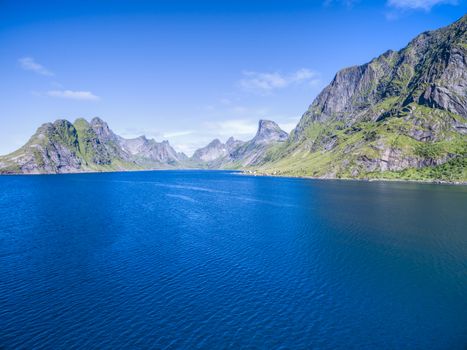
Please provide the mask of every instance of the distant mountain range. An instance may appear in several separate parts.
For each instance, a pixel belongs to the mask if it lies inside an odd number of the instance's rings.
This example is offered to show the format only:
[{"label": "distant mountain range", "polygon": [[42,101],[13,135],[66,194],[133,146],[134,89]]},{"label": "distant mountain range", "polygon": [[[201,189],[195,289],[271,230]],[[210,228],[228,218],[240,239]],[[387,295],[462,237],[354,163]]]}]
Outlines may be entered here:
[{"label": "distant mountain range", "polygon": [[245,142],[231,138],[224,144],[217,139],[194,153],[192,157],[188,157],[183,153],[176,152],[167,141],[157,142],[144,136],[132,139],[127,139],[115,134],[103,120],[96,117],[89,122],[84,119],[78,119],[73,123],[63,119],[50,123],[43,124],[23,147],[6,156],[0,157],[0,173],[9,173],[37,174],[46,173],[65,173],[103,171],[145,170],[158,169],[197,168],[226,168],[233,167],[237,168],[257,164],[265,155],[273,145],[287,140],[288,134],[279,128],[277,124],[271,121],[261,120],[259,124],[258,132],[252,140]]},{"label": "distant mountain range", "polygon": [[225,144],[216,139],[189,157],[174,150],[167,141],[159,142],[141,137],[134,139],[125,139],[113,133],[105,122],[96,117],[91,122],[79,118],[73,123],[63,120],[42,125],[26,144],[18,150],[0,158],[0,173],[68,173],[72,172],[182,168],[247,169],[258,173],[297,176],[309,176],[325,178],[373,178],[460,181],[467,182],[467,15],[449,26],[419,35],[400,51],[388,51],[364,65],[347,68],[338,72],[330,84],[319,94],[289,136],[273,121],[261,120],[255,137],[246,142],[230,138]]},{"label": "distant mountain range", "polygon": [[188,160],[187,156],[174,150],[167,141],[157,142],[143,136],[132,139],[125,139],[113,133],[105,122],[99,118],[93,118],[90,123],[84,119],[78,119],[73,123],[66,120],[58,120],[53,123],[43,124],[23,147],[8,155],[0,158],[0,171],[4,173],[25,173],[29,174],[46,173],[69,173],[76,172],[99,171],[137,170],[181,167]]}]

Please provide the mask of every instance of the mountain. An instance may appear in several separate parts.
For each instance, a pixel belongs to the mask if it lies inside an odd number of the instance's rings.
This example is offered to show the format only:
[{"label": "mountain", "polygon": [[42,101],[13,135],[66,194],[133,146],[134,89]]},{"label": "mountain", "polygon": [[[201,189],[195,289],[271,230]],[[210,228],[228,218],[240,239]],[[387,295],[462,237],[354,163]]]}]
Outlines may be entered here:
[{"label": "mountain", "polygon": [[114,134],[107,124],[99,118],[93,118],[90,123],[84,119],[77,119],[73,124],[66,120],[58,120],[53,123],[43,124],[23,147],[8,155],[0,157],[0,173],[66,173],[90,171],[100,171],[150,169],[180,167],[188,159],[185,155],[177,152],[165,141],[159,143],[142,136],[135,139],[126,139]]},{"label": "mountain", "polygon": [[211,142],[206,146],[195,151],[191,159],[192,163],[211,168],[237,169],[257,164],[264,160],[267,153],[275,146],[288,140],[288,134],[279,127],[275,122],[267,120],[259,120],[257,133],[252,140],[245,142],[229,138],[225,144],[216,139]]},{"label": "mountain", "polygon": [[193,155],[190,159],[191,166],[198,168],[211,168],[213,169],[224,168],[224,165],[230,163],[231,157],[232,152],[245,143],[244,141],[236,140],[231,136],[224,145],[219,139],[215,139],[206,146],[199,149],[195,151]]},{"label": "mountain", "polygon": [[177,168],[243,169],[265,174],[335,178],[438,180],[467,183],[467,14],[459,20],[444,28],[420,34],[399,51],[388,51],[364,65],[350,67],[339,71],[329,85],[317,96],[289,136],[273,121],[260,120],[257,133],[250,141],[244,142],[230,138],[225,144],[217,139],[195,152],[191,158],[174,150],[167,141],[157,142],[143,136],[133,139],[125,139],[113,133],[105,122],[98,118],[87,121],[81,118],[72,123],[62,120],[42,125],[26,144],[18,150],[0,158],[0,173],[55,173],[144,169]]},{"label": "mountain", "polygon": [[338,72],[332,81],[317,97],[305,113],[285,144],[267,157],[256,169],[261,172],[287,175],[335,178],[390,178],[462,181],[467,180],[467,60],[467,15],[447,27],[420,34],[400,51],[388,51],[364,65],[347,68]]},{"label": "mountain", "polygon": [[267,160],[268,153],[276,147],[288,140],[288,134],[279,127],[275,122],[267,120],[260,120],[258,126],[257,132],[253,139],[241,145],[231,152],[231,161],[235,167],[247,167],[262,163]]},{"label": "mountain", "polygon": [[195,151],[192,157],[192,160],[199,163],[206,162],[211,162],[219,158],[223,158],[229,154],[229,152],[225,144],[223,144],[219,139],[215,139],[206,146]]}]

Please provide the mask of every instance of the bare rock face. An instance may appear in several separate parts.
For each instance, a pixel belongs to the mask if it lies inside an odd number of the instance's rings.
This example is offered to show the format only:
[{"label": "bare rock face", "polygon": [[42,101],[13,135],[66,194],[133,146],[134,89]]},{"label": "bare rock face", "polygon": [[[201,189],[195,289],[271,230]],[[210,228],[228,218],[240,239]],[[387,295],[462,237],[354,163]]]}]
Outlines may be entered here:
[{"label": "bare rock face", "polygon": [[158,142],[152,139],[148,139],[144,136],[132,139],[126,139],[119,137],[118,139],[118,143],[123,150],[127,152],[130,156],[134,158],[137,163],[143,164],[177,164],[184,161],[186,157],[185,155],[178,153],[171,147],[168,141]]},{"label": "bare rock face", "polygon": [[244,144],[244,141],[233,139],[235,138],[231,137],[226,141],[225,145],[227,149],[228,152],[230,153],[239,147]]},{"label": "bare rock face", "polygon": [[[413,102],[429,107],[442,109],[467,119],[467,62],[466,58],[467,42],[467,15],[458,21],[447,27],[435,31],[422,33],[409,43],[407,47],[397,52],[388,51],[365,65],[346,68],[338,72],[331,83],[320,93],[304,115],[294,132],[293,137],[296,141],[303,137],[307,127],[316,121],[342,120],[347,126],[362,120],[377,120],[396,115],[404,107]],[[380,103],[381,109],[374,109]],[[388,102],[385,106],[381,105],[384,101]],[[388,104],[393,110],[387,110]]]},{"label": "bare rock face", "polygon": [[102,143],[111,142],[116,142],[118,138],[117,137],[110,129],[108,125],[108,124],[98,117],[96,117],[91,120],[90,124],[90,128],[94,131],[97,137]]},{"label": "bare rock face", "polygon": [[[219,139],[215,139],[206,146],[195,151],[191,159],[196,162],[211,162],[221,158],[223,158],[229,155],[229,147],[225,144],[223,144]],[[229,145],[231,148],[232,144],[232,140]]]},{"label": "bare rock face", "polygon": [[257,144],[263,143],[280,142],[286,141],[289,135],[279,127],[275,122],[268,120],[260,120],[258,125],[258,129],[256,134],[252,141]]}]

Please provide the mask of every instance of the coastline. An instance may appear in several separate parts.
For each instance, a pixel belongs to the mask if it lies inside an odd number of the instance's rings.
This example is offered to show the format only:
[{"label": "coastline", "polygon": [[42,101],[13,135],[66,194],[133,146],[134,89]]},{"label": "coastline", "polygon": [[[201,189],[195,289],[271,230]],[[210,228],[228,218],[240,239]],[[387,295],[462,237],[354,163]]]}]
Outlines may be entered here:
[{"label": "coastline", "polygon": [[274,177],[278,177],[294,179],[307,179],[314,180],[337,181],[348,181],[371,182],[388,182],[411,183],[431,184],[440,185],[446,185],[467,186],[467,181],[455,181],[433,180],[398,179],[382,178],[354,178],[320,177],[293,175],[285,175],[262,173],[255,172],[248,170],[242,170],[240,174],[244,176],[253,176]]},{"label": "coastline", "polygon": [[336,181],[348,181],[371,182],[388,182],[411,183],[446,185],[467,186],[467,181],[459,181],[429,180],[402,179],[386,178],[351,178],[323,177],[319,177],[296,175],[285,175],[265,173],[250,170],[234,169],[218,169],[196,168],[162,168],[158,169],[139,169],[117,170],[82,171],[58,173],[0,173],[0,176],[36,176],[59,175],[95,174],[100,173],[121,173],[144,172],[175,171],[233,171],[242,176],[248,176],[275,177],[295,179],[323,180]]}]

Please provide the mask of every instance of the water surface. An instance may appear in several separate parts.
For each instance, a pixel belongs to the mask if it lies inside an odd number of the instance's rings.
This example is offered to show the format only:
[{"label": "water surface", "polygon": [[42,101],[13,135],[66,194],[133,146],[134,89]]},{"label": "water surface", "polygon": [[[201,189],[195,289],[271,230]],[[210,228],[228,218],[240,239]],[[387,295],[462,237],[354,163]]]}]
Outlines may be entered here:
[{"label": "water surface", "polygon": [[192,171],[164,171],[50,176],[0,176],[0,348],[11,349],[149,349],[174,348],[349,349],[464,349],[467,345],[467,187],[400,183],[376,183],[252,177],[226,172]]}]

